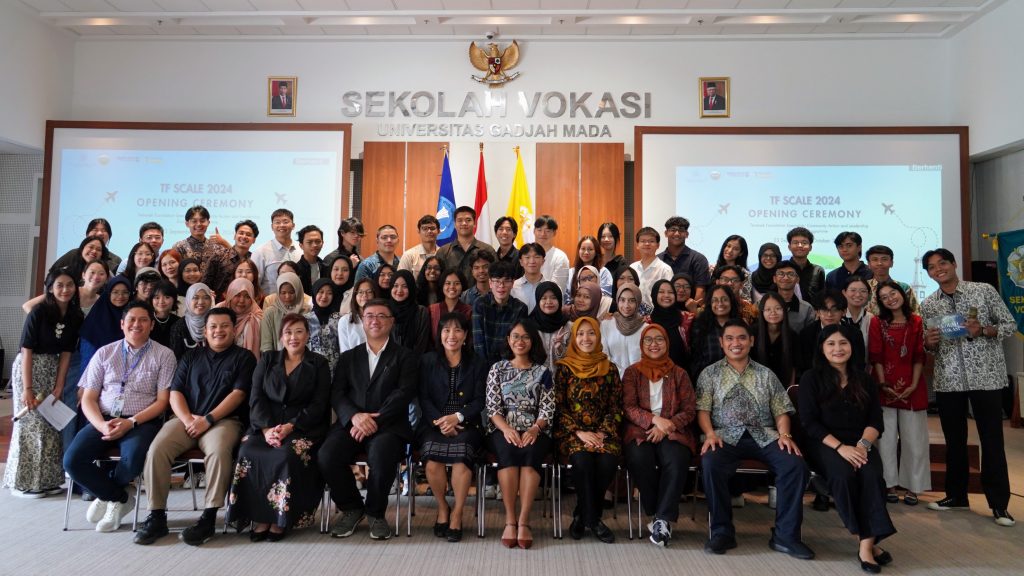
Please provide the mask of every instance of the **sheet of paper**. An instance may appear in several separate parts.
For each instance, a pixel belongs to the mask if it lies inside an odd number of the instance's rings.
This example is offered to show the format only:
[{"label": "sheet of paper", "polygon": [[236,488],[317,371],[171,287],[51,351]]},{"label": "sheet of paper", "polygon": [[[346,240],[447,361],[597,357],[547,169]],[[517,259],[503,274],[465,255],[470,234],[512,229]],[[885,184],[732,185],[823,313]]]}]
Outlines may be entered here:
[{"label": "sheet of paper", "polygon": [[66,427],[69,423],[75,420],[76,416],[76,412],[50,394],[38,405],[37,410],[41,416],[49,422],[53,427],[59,431]]}]

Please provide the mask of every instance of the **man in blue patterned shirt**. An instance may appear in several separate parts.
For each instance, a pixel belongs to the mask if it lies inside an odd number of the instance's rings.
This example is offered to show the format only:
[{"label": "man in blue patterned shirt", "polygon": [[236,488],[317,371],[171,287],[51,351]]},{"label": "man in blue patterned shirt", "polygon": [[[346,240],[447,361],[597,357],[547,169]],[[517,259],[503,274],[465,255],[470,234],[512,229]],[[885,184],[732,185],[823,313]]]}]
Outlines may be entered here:
[{"label": "man in blue patterned shirt", "polygon": [[705,436],[702,449],[704,482],[710,517],[710,536],[705,546],[706,551],[719,555],[737,546],[728,485],[743,458],[763,461],[775,475],[777,492],[776,524],[769,542],[771,549],[802,559],[813,559],[814,553],[801,539],[802,497],[808,478],[808,471],[791,433],[789,413],[795,411],[784,388],[770,369],[749,359],[754,340],[753,332],[742,319],[731,319],[725,323],[720,341],[725,357],[704,369],[698,378],[697,389],[698,422]]}]

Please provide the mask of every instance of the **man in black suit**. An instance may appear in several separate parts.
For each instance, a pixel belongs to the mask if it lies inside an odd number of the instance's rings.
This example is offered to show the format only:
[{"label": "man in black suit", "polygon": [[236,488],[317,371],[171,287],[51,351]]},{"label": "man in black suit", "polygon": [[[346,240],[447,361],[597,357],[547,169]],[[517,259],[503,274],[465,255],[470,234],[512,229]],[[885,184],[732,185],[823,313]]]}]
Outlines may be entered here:
[{"label": "man in black suit", "polygon": [[[413,352],[389,341],[394,315],[390,302],[384,299],[373,299],[364,306],[362,318],[367,340],[365,345],[354,347],[341,355],[334,376],[331,401],[337,419],[318,454],[318,464],[331,492],[331,497],[342,513],[330,532],[333,537],[341,538],[351,536],[365,515],[369,517],[370,538],[380,540],[391,538],[392,532],[384,517],[391,487],[395,481],[397,466],[404,456],[406,444],[412,440],[413,432],[408,419],[408,405],[415,395],[418,370],[418,358]],[[351,467],[361,453],[366,453],[369,471],[365,504],[358,490]]]},{"label": "man in black suit", "polygon": [[726,110],[726,105],[725,99],[723,96],[717,95],[717,86],[713,83],[708,83],[706,86],[706,95],[703,100],[703,108],[705,111],[712,110]]},{"label": "man in black suit", "polygon": [[277,110],[291,110],[293,107],[292,97],[290,93],[290,86],[288,82],[278,82],[278,95],[273,98],[272,103],[272,109]]}]

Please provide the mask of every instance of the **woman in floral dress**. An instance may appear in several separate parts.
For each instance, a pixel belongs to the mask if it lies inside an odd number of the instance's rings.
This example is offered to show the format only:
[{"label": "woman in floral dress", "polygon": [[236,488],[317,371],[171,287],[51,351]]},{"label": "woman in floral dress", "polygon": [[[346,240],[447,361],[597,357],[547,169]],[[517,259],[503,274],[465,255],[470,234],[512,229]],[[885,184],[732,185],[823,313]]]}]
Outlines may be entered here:
[{"label": "woman in floral dress", "polygon": [[287,530],[313,525],[315,511],[321,500],[323,485],[315,460],[315,453],[330,424],[330,371],[327,359],[306,349],[309,338],[309,324],[301,314],[289,313],[282,318],[279,337],[281,350],[263,352],[253,376],[249,434],[243,438],[230,491],[227,517],[229,522],[252,521],[251,541],[265,540],[276,541],[283,539]]}]

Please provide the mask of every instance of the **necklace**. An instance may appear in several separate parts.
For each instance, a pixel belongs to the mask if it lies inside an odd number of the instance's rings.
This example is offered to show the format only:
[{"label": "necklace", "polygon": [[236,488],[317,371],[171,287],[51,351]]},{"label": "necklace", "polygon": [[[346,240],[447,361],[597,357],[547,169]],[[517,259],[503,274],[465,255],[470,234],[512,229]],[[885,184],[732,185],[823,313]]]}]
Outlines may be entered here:
[{"label": "necklace", "polygon": [[[906,326],[903,337],[903,341],[900,347],[899,352],[900,358],[906,358],[908,351],[906,344],[908,335],[910,331],[909,328],[909,323],[903,323]],[[888,322],[883,322],[883,336],[887,344],[891,347],[895,348],[895,342],[889,333],[890,327],[893,325]]]}]

